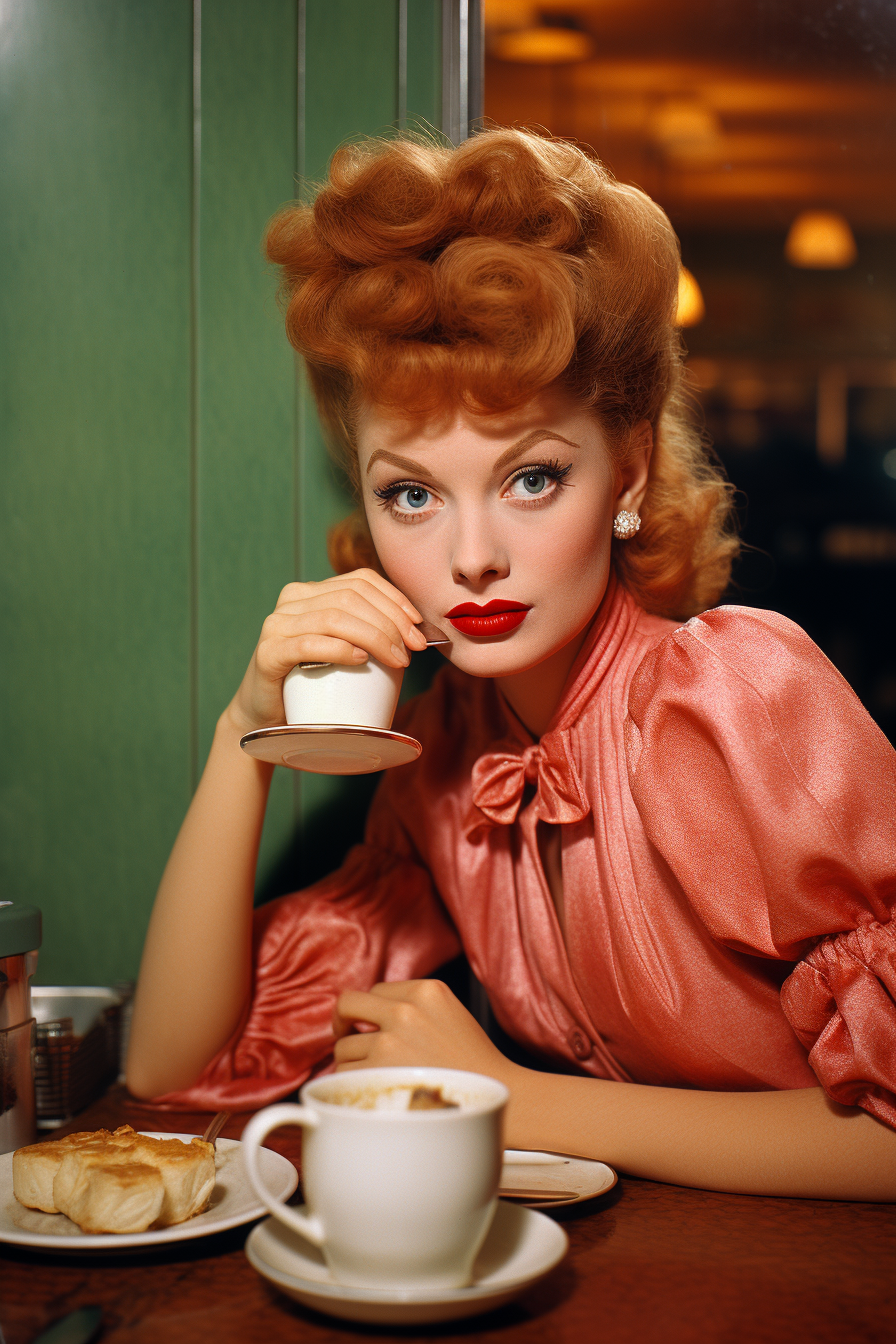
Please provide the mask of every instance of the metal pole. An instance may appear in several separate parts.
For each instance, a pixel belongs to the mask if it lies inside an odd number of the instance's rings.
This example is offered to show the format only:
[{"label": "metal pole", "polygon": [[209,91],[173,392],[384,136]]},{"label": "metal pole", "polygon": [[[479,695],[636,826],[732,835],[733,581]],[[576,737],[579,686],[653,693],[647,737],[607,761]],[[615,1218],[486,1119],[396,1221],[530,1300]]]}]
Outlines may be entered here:
[{"label": "metal pole", "polygon": [[483,17],[482,0],[442,0],[442,131],[456,145],[470,135],[472,127],[483,115]]}]

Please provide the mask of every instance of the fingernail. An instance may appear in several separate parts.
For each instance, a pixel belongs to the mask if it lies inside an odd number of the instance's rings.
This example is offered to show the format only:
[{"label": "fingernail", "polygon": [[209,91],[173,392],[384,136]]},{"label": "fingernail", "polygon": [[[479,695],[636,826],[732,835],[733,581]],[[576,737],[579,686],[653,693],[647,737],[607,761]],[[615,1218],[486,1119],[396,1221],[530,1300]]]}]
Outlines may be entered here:
[{"label": "fingernail", "polygon": [[411,632],[410,638],[412,638],[413,642],[421,649],[426,648],[426,638],[420,630],[415,626]]},{"label": "fingernail", "polygon": [[367,661],[366,660],[368,656],[366,651],[358,647],[353,647],[351,655],[353,660],[359,662]]},{"label": "fingernail", "polygon": [[406,650],[392,643],[391,648],[393,654],[403,665],[407,665],[409,662],[409,657]]},{"label": "fingernail", "polygon": [[403,609],[413,623],[417,623],[423,619],[421,614],[412,606],[404,606]]}]

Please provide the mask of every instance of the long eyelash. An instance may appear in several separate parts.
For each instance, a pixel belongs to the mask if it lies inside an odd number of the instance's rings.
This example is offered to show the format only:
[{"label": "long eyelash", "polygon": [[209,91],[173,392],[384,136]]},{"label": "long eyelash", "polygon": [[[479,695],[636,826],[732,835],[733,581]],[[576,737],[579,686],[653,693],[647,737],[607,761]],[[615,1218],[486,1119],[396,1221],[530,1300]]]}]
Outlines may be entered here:
[{"label": "long eyelash", "polygon": [[572,462],[563,466],[557,458],[547,462],[532,464],[526,466],[518,470],[511,479],[511,483],[528,475],[543,474],[554,480],[559,484],[563,484],[572,468]]},{"label": "long eyelash", "polygon": [[[572,463],[564,465],[557,458],[545,462],[529,464],[519,469],[513,476],[510,483],[531,474],[543,474],[555,481],[558,485],[562,485],[572,468]],[[395,497],[404,490],[411,488],[426,488],[419,486],[419,482],[404,480],[376,488],[372,491],[383,507],[387,507]]]},{"label": "long eyelash", "polygon": [[393,498],[406,489],[413,488],[426,488],[424,487],[419,487],[419,483],[412,481],[400,481],[379,488],[375,488],[373,492],[384,506],[389,504]]}]

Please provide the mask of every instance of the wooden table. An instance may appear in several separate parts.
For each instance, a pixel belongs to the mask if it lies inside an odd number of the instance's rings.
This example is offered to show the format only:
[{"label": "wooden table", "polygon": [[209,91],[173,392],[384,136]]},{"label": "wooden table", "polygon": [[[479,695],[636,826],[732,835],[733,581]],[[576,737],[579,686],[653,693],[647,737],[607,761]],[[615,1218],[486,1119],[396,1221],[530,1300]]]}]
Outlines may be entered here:
[{"label": "wooden table", "polygon": [[[241,1251],[248,1227],[173,1245],[154,1253],[120,1256],[56,1256],[0,1245],[0,1324],[5,1344],[27,1344],[53,1320],[80,1305],[101,1304],[104,1310],[103,1344],[265,1344],[295,1340],[315,1344],[371,1338],[410,1341],[435,1337],[527,1344],[580,1344],[591,1339],[606,1344],[736,1344],[797,1344],[806,1339],[818,1344],[890,1344],[896,1340],[896,1206],[731,1196],[624,1178],[608,1196],[555,1213],[570,1234],[570,1255],[550,1276],[519,1300],[490,1315],[439,1327],[407,1329],[356,1327],[308,1311],[274,1291],[251,1267]],[[202,1132],[209,1116],[156,1111],[133,1101],[118,1087],[67,1129],[90,1129],[128,1123],[139,1129]],[[299,1131],[283,1130],[271,1137],[270,1145],[297,1162]],[[234,1117],[224,1135],[238,1138],[248,1117]]]}]

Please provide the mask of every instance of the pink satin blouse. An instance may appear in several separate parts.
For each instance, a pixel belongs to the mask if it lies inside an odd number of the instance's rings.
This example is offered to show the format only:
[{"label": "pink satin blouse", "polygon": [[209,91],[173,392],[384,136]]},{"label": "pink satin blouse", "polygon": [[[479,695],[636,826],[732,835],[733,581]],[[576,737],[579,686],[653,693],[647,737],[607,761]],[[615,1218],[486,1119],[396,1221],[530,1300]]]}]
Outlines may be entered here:
[{"label": "pink satin blouse", "polygon": [[[332,877],[256,911],[254,992],[239,1031],[192,1088],[160,1099],[173,1106],[251,1108],[281,1097],[330,1061],[332,1004],[340,989],[425,976],[463,947],[503,1029],[527,1048],[565,1070],[604,1078],[713,1090],[763,1090],[823,1086],[831,1097],[896,1125],[896,755],[838,673],[801,629],[777,614],[748,608],[722,607],[680,625],[645,614],[613,580],[546,735],[533,742],[491,683],[444,667],[430,691],[404,708],[398,726],[424,743],[420,761],[385,773],[370,812],[365,839]],[[565,938],[542,870],[535,831],[540,821],[560,826]]]}]

